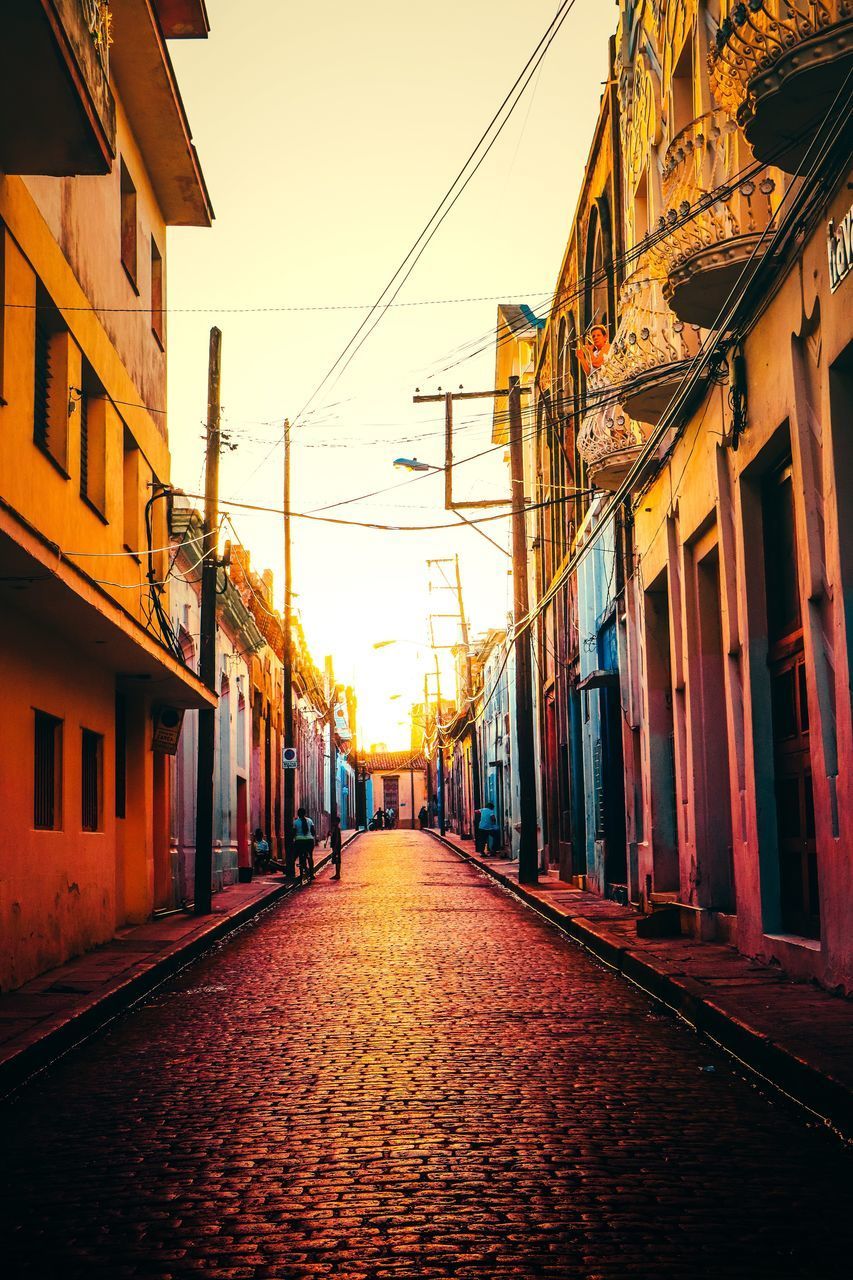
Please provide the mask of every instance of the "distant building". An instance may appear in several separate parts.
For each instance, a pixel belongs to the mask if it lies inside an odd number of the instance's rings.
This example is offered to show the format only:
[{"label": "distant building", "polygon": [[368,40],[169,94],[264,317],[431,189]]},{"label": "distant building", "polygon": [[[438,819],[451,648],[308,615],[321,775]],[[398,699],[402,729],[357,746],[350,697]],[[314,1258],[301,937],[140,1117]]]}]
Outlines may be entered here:
[{"label": "distant building", "polygon": [[422,753],[377,751],[364,754],[359,762],[366,775],[366,802],[368,818],[372,816],[379,807],[384,811],[393,809],[396,817],[396,825],[401,828],[412,828],[418,826],[418,813],[427,803],[427,762]]}]

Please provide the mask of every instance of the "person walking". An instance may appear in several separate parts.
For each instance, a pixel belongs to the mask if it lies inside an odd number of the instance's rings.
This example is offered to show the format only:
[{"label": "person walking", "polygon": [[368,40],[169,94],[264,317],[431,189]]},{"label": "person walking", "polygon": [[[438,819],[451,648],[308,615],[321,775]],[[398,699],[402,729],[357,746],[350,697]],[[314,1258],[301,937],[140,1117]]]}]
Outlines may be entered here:
[{"label": "person walking", "polygon": [[486,844],[486,834],[482,829],[480,825],[482,812],[482,808],[478,808],[474,810],[473,819],[473,829],[475,845],[475,852],[480,855],[484,852]]},{"label": "person walking", "polygon": [[[481,812],[478,830],[483,833],[484,840],[482,853],[484,857],[494,856],[496,852],[499,827],[497,817],[491,803],[487,801],[483,805]],[[488,852],[486,852],[486,841],[488,845]]]},{"label": "person walking", "polygon": [[331,878],[334,880],[341,880],[341,874],[342,835],[339,816],[335,814],[332,819],[330,837],[331,857],[335,870]]},{"label": "person walking", "polygon": [[429,818],[428,812],[426,806],[422,805],[418,815],[419,826],[421,830],[425,830],[428,826]]},{"label": "person walking", "polygon": [[300,807],[298,811],[298,815],[293,825],[294,848],[299,868],[300,883],[306,875],[309,882],[314,879],[314,871],[313,852],[316,841],[316,831],[312,820],[308,817],[305,809]]}]

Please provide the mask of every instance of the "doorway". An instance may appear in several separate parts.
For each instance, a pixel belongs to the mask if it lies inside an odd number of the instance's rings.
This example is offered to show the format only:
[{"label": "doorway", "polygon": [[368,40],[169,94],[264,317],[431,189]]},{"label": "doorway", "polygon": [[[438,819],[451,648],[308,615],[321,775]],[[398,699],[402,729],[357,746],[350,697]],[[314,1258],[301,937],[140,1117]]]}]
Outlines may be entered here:
[{"label": "doorway", "polygon": [[248,820],[248,793],[247,782],[244,777],[238,776],[236,780],[237,832],[237,857],[238,867],[249,867],[251,863],[249,847]]},{"label": "doorway", "polygon": [[798,581],[797,543],[794,521],[791,459],[766,476],[762,489],[762,504],[770,686],[779,869],[780,912],[782,929],[811,939],[820,937],[819,897],[804,644]]},{"label": "doorway", "polygon": [[383,785],[383,808],[386,812],[390,809],[393,810],[395,822],[399,820],[399,776],[392,777],[383,777],[382,781]]}]

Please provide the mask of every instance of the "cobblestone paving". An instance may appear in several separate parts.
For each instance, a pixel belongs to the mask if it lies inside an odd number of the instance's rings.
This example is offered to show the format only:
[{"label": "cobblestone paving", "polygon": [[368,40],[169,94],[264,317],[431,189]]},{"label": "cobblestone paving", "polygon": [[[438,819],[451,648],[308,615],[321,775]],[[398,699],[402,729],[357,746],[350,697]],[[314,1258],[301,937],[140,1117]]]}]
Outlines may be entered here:
[{"label": "cobblestone paving", "polygon": [[595,1280],[725,1277],[825,1280],[853,1274],[853,1184],[850,1160],[834,1138],[745,1084],[721,1057],[427,836],[396,831],[362,837],[345,858],[343,882],[321,880],[181,975],[99,1039],[70,1055],[0,1108],[3,1155],[0,1216],[2,1275],[275,1278],[572,1277]]}]

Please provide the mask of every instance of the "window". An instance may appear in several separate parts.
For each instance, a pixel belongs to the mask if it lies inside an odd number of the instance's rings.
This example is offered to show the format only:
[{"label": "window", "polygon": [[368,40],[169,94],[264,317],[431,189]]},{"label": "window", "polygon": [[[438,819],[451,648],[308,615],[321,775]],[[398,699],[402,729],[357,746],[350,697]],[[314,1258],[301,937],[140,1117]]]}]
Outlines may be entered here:
[{"label": "window", "polygon": [[115,816],[122,819],[126,817],[127,744],[127,711],[125,695],[117,692],[115,702]]},{"label": "window", "polygon": [[137,283],[137,196],[136,189],[123,159],[120,163],[120,207],[121,229],[121,262],[136,292],[138,292]]},{"label": "window", "polygon": [[61,819],[62,721],[49,714],[36,709],[34,721],[34,828],[48,830],[59,829]]},{"label": "window", "polygon": [[83,359],[81,394],[78,403],[80,435],[80,493],[82,498],[104,518],[106,517],[106,427],[107,401],[103,388],[88,362]]},{"label": "window", "polygon": [[34,325],[34,367],[33,438],[36,445],[64,471],[67,463],[67,449],[69,405],[72,401],[68,367],[69,337],[58,311],[40,282],[37,286]]},{"label": "window", "polygon": [[161,348],[165,347],[163,277],[163,263],[162,256],[155,241],[152,236],[151,241],[151,326],[155,337]]},{"label": "window", "polygon": [[140,455],[137,444],[129,430],[125,426],[124,433],[123,460],[123,536],[125,548],[137,556],[141,547],[140,476],[139,477]]},{"label": "window", "polygon": [[93,832],[101,829],[102,757],[102,735],[87,729],[82,729],[81,784],[82,805],[81,822],[82,830]]}]

